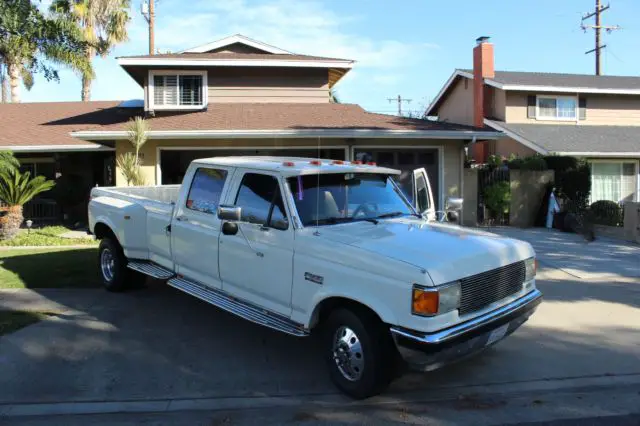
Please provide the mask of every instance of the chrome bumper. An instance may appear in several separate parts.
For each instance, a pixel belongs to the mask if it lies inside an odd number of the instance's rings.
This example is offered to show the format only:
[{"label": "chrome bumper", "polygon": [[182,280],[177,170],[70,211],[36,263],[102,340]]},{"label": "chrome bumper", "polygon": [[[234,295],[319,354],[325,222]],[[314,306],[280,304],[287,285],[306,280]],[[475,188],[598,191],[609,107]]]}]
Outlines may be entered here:
[{"label": "chrome bumper", "polygon": [[[510,334],[518,328],[531,316],[542,300],[542,293],[536,289],[526,295],[504,306],[460,324],[432,333],[425,333],[394,326],[390,328],[393,338],[400,353],[408,364],[413,368],[425,371],[433,370],[476,353],[500,340]],[[505,327],[504,334],[498,339],[494,341],[489,341],[491,332],[501,327]]]}]

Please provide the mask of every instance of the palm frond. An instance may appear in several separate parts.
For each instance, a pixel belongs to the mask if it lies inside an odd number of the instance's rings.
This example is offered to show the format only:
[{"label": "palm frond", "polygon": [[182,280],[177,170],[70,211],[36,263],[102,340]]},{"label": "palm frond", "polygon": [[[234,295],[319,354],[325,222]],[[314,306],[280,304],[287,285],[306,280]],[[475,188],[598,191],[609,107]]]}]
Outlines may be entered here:
[{"label": "palm frond", "polygon": [[5,174],[18,168],[19,166],[19,161],[15,157],[12,152],[8,151],[0,151],[0,174]]},{"label": "palm frond", "polygon": [[148,137],[148,133],[150,129],[149,123],[143,117],[137,116],[128,122],[126,128],[127,134],[127,138],[136,151],[136,159],[138,156],[139,152],[142,147],[147,141]]},{"label": "palm frond", "polygon": [[120,155],[116,159],[116,165],[124,177],[127,185],[141,186],[145,185],[145,180],[140,168],[140,162],[132,152],[128,152]]},{"label": "palm frond", "polygon": [[16,169],[0,175],[0,201],[12,206],[23,205],[39,194],[47,191],[51,189],[55,186],[55,182],[51,180],[47,180],[44,176],[31,177],[29,172],[20,173],[17,169]]},{"label": "palm frond", "polygon": [[21,78],[24,85],[27,90],[31,90],[34,84],[34,78],[33,74],[29,68],[23,64],[21,65],[20,72]]}]

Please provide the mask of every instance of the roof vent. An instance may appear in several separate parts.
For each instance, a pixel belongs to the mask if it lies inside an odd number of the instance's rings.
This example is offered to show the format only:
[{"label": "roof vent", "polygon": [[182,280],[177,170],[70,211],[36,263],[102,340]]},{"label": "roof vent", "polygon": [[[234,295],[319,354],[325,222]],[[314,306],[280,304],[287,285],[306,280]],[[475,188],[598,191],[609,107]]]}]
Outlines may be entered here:
[{"label": "roof vent", "polygon": [[484,43],[489,42],[490,38],[489,36],[481,36],[476,39],[477,44],[480,44]]}]

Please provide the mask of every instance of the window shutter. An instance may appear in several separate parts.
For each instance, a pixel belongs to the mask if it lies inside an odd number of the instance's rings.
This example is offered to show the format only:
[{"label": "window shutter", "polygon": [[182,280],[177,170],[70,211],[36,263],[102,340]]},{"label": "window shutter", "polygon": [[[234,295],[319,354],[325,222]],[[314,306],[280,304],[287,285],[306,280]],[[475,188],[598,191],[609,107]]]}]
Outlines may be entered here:
[{"label": "window shutter", "polygon": [[154,105],[178,105],[178,81],[176,75],[167,75],[165,76],[154,76]]},{"label": "window shutter", "polygon": [[584,97],[579,97],[579,120],[584,120],[586,119],[587,99]]},{"label": "window shutter", "polygon": [[527,118],[536,118],[536,96],[534,95],[529,95],[527,98]]}]

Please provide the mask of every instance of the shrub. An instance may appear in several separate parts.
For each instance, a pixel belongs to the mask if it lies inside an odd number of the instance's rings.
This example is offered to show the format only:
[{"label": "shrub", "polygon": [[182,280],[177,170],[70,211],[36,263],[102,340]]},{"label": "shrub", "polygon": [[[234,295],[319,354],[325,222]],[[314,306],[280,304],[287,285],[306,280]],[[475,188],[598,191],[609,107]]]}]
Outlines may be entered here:
[{"label": "shrub", "polygon": [[484,193],[484,203],[494,217],[509,213],[511,198],[510,186],[509,182],[502,181],[504,182],[498,182],[485,188]]},{"label": "shrub", "polygon": [[588,163],[584,160],[573,157],[565,156],[548,156],[544,158],[549,169],[554,170],[555,176],[555,186],[557,195],[567,199],[566,210],[573,212],[581,212],[587,210],[591,186],[591,171]]},{"label": "shrub", "polygon": [[605,200],[595,201],[590,207],[589,210],[591,220],[596,224],[611,226],[619,226],[623,220],[623,209],[619,204],[613,201]]},{"label": "shrub", "polygon": [[540,171],[547,170],[547,164],[543,156],[539,154],[535,154],[532,156],[522,158],[514,155],[508,160],[507,164],[509,169],[516,170],[523,170]]}]

